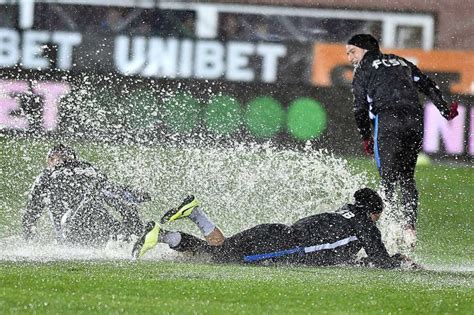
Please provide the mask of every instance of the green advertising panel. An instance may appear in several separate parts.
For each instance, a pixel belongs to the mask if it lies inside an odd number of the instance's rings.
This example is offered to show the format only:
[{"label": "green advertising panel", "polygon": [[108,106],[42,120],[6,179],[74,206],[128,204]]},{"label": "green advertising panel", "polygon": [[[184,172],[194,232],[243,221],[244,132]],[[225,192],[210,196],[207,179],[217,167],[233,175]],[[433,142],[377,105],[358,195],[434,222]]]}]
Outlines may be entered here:
[{"label": "green advertising panel", "polygon": [[319,102],[311,98],[305,98],[298,98],[289,105],[287,121],[288,132],[295,138],[299,140],[310,140],[316,138],[326,129],[327,121],[326,112]]},{"label": "green advertising panel", "polygon": [[270,97],[262,96],[263,97],[258,97],[252,100],[248,103],[245,115],[246,128],[251,132],[251,134],[258,138],[270,138],[276,135],[283,127],[286,114],[280,103],[276,100]]},{"label": "green advertising panel", "polygon": [[185,133],[191,132],[197,124],[200,117],[200,105],[198,100],[188,93],[180,93],[171,97],[164,102],[161,115],[165,126],[174,132]]},{"label": "green advertising panel", "polygon": [[240,103],[232,97],[223,95],[211,97],[205,110],[204,118],[207,129],[214,134],[223,135],[229,135],[240,130],[242,118],[242,111]]}]

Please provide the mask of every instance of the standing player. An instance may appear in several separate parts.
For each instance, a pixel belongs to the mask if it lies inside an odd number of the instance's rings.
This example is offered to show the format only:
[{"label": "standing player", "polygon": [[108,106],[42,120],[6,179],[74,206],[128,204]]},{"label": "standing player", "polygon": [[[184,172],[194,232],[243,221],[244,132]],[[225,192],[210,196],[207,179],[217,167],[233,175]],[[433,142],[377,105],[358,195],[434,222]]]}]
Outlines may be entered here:
[{"label": "standing player", "polygon": [[375,225],[383,208],[383,201],[376,192],[365,187],[354,194],[356,204],[348,204],[333,213],[324,213],[306,217],[289,226],[282,224],[261,224],[230,237],[226,238],[221,231],[198,206],[198,201],[192,196],[188,197],[178,208],[171,209],[162,217],[162,223],[168,222],[187,217],[197,225],[207,241],[182,232],[162,230],[159,224],[152,221],[147,224],[146,231],[142,238],[138,240],[133,249],[132,254],[135,258],[140,257],[159,242],[167,243],[172,249],[179,251],[210,254],[214,261],[228,263],[256,263],[266,261],[275,261],[308,265],[320,265],[357,264],[356,255],[362,247],[368,256],[364,264],[384,268],[394,268],[399,267],[403,261],[409,262],[409,258],[399,255],[390,256],[387,252],[378,229]]},{"label": "standing player", "polygon": [[[417,158],[422,145],[423,133],[423,110],[418,97],[418,90],[428,96],[445,118],[450,120],[457,116],[457,103],[452,103],[451,108],[447,105],[438,86],[412,63],[397,55],[381,53],[377,40],[369,34],[356,34],[346,44],[346,53],[349,60],[354,65],[354,77],[352,83],[352,90],[354,98],[354,111],[357,127],[362,137],[365,151],[371,155],[375,153],[375,158],[381,178],[381,182],[386,198],[393,203],[393,197],[396,184],[400,184],[403,209],[406,220],[405,231],[416,241],[416,230],[418,195],[414,175]],[[374,118],[373,135],[372,134],[369,114]]]},{"label": "standing player", "polygon": [[[137,207],[139,203],[150,200],[148,194],[109,181],[107,177],[88,162],[78,160],[73,148],[60,144],[53,147],[47,155],[47,162],[48,166],[37,178],[30,192],[26,209],[22,221],[24,238],[28,240],[36,236],[36,225],[44,210],[48,209],[56,239],[60,243],[72,243],[82,245],[101,245],[112,238],[116,238],[122,235],[126,241],[131,235],[140,235],[143,231],[143,224],[139,216]],[[117,220],[113,214],[114,210],[122,217],[121,221]]]}]

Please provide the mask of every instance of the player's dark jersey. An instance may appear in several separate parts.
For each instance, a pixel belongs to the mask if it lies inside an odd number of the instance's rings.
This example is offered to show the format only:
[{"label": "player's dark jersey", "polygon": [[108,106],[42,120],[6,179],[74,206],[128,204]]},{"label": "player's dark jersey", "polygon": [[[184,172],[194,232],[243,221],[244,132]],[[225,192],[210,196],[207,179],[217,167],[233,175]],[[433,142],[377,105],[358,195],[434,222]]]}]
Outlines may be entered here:
[{"label": "player's dark jersey", "polygon": [[437,107],[443,116],[447,117],[449,113],[449,109],[438,86],[427,76],[418,69],[414,64],[403,58],[392,54],[385,54],[375,51],[368,51],[354,71],[354,77],[352,82],[352,86],[354,98],[354,112],[358,129],[364,139],[371,137],[370,127],[369,110],[374,116],[381,112],[390,110],[418,116],[422,116],[422,108],[419,101],[418,94],[418,90],[430,98]]},{"label": "player's dark jersey", "polygon": [[400,257],[397,255],[390,257],[382,241],[380,232],[371,219],[367,217],[367,209],[358,209],[349,203],[334,213],[323,213],[303,218],[290,226],[282,224],[261,224],[226,238],[223,244],[219,246],[210,246],[205,241],[185,233],[181,233],[181,243],[172,249],[180,251],[202,252],[209,253],[216,262],[236,262],[258,263],[269,261],[311,265],[332,265],[357,263],[357,253],[363,248],[368,256],[363,263],[385,268],[394,268],[400,266]]},{"label": "player's dark jersey", "polygon": [[111,205],[118,202],[141,202],[140,197],[135,195],[131,190],[111,182],[106,176],[89,163],[84,161],[73,160],[62,163],[51,169],[45,169],[37,178],[29,194],[27,205],[22,221],[24,236],[30,239],[35,233],[35,227],[44,210],[48,210],[54,229],[57,241],[62,241],[64,237],[64,232],[62,228],[69,219],[79,216],[88,217],[92,223],[106,217],[108,213],[106,204]]},{"label": "player's dark jersey", "polygon": [[400,265],[399,261],[390,257],[382,241],[380,232],[374,223],[367,215],[366,211],[357,211],[354,205],[348,204],[343,207],[334,213],[324,213],[311,216],[301,219],[291,226],[294,231],[294,239],[298,240],[298,245],[304,249],[304,255],[300,255],[297,259],[306,264],[330,265],[354,262],[357,254],[363,247],[368,257],[368,261],[373,264],[380,267],[396,267]]}]

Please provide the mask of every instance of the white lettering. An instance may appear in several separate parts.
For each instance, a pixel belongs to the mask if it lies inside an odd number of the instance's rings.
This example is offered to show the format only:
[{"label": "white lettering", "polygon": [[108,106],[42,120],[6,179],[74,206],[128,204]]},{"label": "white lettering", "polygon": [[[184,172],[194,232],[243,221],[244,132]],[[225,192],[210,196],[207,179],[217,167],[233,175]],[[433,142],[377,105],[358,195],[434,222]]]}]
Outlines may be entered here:
[{"label": "white lettering", "polygon": [[349,219],[353,218],[354,216],[355,218],[355,214],[350,211],[347,211],[341,214],[344,218]]},{"label": "white lettering", "polygon": [[251,43],[246,43],[232,42],[227,45],[228,52],[227,57],[227,67],[226,78],[230,80],[239,81],[250,81],[254,80],[254,73],[253,69],[248,68],[249,60],[249,55],[254,54],[255,50],[255,46]]},{"label": "white lettering", "polygon": [[377,59],[378,60],[374,60],[372,64],[372,66],[376,69],[378,69],[381,63],[382,65],[382,62],[381,61]]},{"label": "white lettering", "polygon": [[21,58],[22,64],[25,68],[36,69],[42,70],[50,68],[51,64],[47,57],[43,55],[43,47],[50,41],[58,45],[57,68],[66,70],[70,69],[72,65],[73,53],[73,47],[81,43],[82,37],[81,33],[59,32],[50,33],[45,31],[24,31],[21,45],[19,32],[8,29],[0,29],[0,66],[7,67],[15,65]]},{"label": "white lettering", "polygon": [[194,45],[192,41],[190,40],[184,40],[181,44],[180,56],[179,63],[179,76],[183,78],[187,78],[191,76],[192,74],[192,61],[194,49]]},{"label": "white lettering", "polygon": [[400,65],[400,62],[396,59],[389,59],[389,61],[393,66],[397,66]]},{"label": "white lettering", "polygon": [[201,41],[196,44],[195,61],[195,77],[200,78],[215,79],[221,77],[224,71],[224,48],[222,44],[216,41]]},{"label": "white lettering", "polygon": [[389,67],[391,66],[390,63],[388,63],[387,59],[382,59],[382,62],[384,66]]},{"label": "white lettering", "polygon": [[17,32],[13,30],[2,28],[0,28],[0,67],[7,67],[14,66],[17,62],[19,58],[19,52],[18,48],[19,46],[20,38]]},{"label": "white lettering", "polygon": [[46,69],[50,66],[48,59],[42,55],[43,51],[42,46],[49,41],[49,33],[44,31],[25,31],[23,37],[23,50],[22,63],[25,68],[38,69]]},{"label": "white lettering", "polygon": [[257,54],[263,57],[262,63],[261,76],[263,82],[272,82],[276,81],[277,77],[278,63],[278,58],[285,56],[287,51],[286,47],[284,45],[260,43],[257,47]]},{"label": "white lettering", "polygon": [[141,74],[145,76],[168,77],[173,78],[178,77],[185,78],[216,79],[225,76],[226,79],[234,81],[254,81],[256,75],[254,67],[250,62],[252,56],[258,55],[262,58],[261,73],[261,82],[273,82],[277,80],[278,70],[278,59],[286,55],[286,47],[282,44],[231,42],[226,44],[216,41],[203,40],[195,42],[191,40],[167,39],[156,37],[149,39],[142,37],[135,37],[131,39],[125,36],[117,36],[115,43],[115,63],[119,72],[127,74]]},{"label": "white lettering", "polygon": [[173,38],[166,39],[158,38],[153,38],[149,40],[148,53],[148,64],[143,71],[142,74],[146,76],[154,76],[175,78],[176,76],[177,61],[178,51],[178,40]]},{"label": "white lettering", "polygon": [[60,32],[55,32],[52,36],[52,41],[58,45],[58,51],[57,62],[56,64],[59,69],[67,70],[71,68],[72,64],[73,54],[73,47],[79,45],[82,40],[82,36],[80,33]]},{"label": "white lettering", "polygon": [[141,36],[132,38],[132,51],[130,54],[130,39],[126,36],[118,36],[116,39],[114,49],[114,55],[115,63],[117,67],[119,72],[129,75],[138,73],[139,71],[144,65],[146,61],[146,39]]}]

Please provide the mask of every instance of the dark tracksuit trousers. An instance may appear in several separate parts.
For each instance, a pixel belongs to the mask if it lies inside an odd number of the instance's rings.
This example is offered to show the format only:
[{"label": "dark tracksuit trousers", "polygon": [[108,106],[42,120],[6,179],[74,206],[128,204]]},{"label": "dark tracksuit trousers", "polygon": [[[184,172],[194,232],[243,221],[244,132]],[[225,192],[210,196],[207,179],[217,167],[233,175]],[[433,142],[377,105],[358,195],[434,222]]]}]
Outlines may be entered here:
[{"label": "dark tracksuit trousers", "polygon": [[103,202],[92,200],[89,203],[85,203],[83,207],[74,213],[62,224],[63,237],[66,242],[83,245],[100,245],[105,244],[108,240],[117,238],[120,234],[127,241],[131,234],[138,235],[143,232],[143,224],[139,216],[138,209],[136,205],[127,205],[113,200],[108,202],[119,213],[122,218],[122,223],[110,213],[109,209],[105,208]]},{"label": "dark tracksuit trousers", "polygon": [[418,155],[421,149],[423,137],[423,117],[421,111],[417,116],[412,113],[406,113],[400,110],[395,111],[387,110],[378,114],[375,119],[374,126],[374,153],[377,165],[381,178],[381,183],[387,198],[393,202],[393,197],[396,185],[400,183],[402,202],[404,209],[404,213],[407,223],[415,225],[417,218],[418,192],[416,186],[414,174]]},{"label": "dark tracksuit trousers", "polygon": [[295,246],[295,241],[292,228],[283,224],[262,224],[243,231],[225,239],[224,243],[219,246],[211,246],[205,241],[192,235],[181,232],[181,243],[172,249],[179,251],[188,251],[198,253],[206,253],[211,255],[214,261],[225,263],[234,263],[243,262],[244,256],[257,252],[270,252],[283,249],[288,249]]},{"label": "dark tracksuit trousers", "polygon": [[[228,263],[237,263],[250,262],[245,260],[246,257],[262,254],[280,253],[284,251],[290,252],[283,255],[266,259],[258,259],[258,261],[251,261],[258,263],[270,260],[271,261],[283,263],[301,263],[307,265],[333,265],[341,263],[348,263],[362,247],[353,243],[341,246],[336,250],[324,250],[312,253],[292,252],[296,247],[301,246],[316,245],[314,237],[308,237],[298,229],[298,221],[295,225],[289,226],[282,224],[261,224],[236,234],[226,239],[221,246],[212,246],[207,244],[207,242],[192,235],[181,232],[181,243],[173,250],[200,253],[205,253],[210,254],[215,262]],[[319,220],[311,217],[310,221]]]}]

